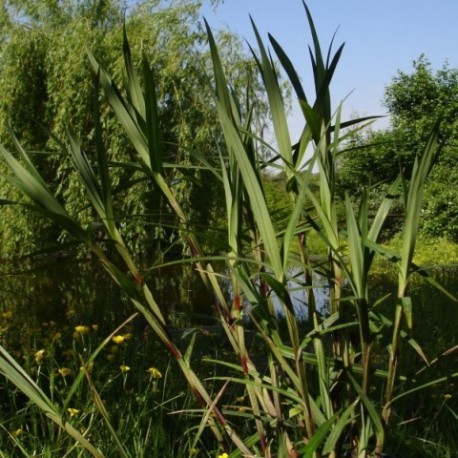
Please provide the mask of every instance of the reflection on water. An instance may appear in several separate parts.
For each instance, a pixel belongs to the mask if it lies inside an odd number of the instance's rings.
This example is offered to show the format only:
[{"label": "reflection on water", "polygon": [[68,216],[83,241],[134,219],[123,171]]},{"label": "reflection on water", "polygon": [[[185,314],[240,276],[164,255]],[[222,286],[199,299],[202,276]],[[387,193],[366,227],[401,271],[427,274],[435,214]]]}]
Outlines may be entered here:
[{"label": "reflection on water", "polygon": [[[126,299],[118,287],[100,265],[91,261],[78,262],[73,260],[54,260],[48,261],[39,261],[34,266],[5,268],[0,275],[1,312],[11,311],[14,315],[32,327],[51,321],[72,326],[82,323],[98,323],[114,327],[135,311],[132,305]],[[189,266],[176,266],[152,271],[147,280],[155,298],[172,325],[180,316],[194,317],[197,321],[201,316],[210,314],[212,301],[210,296],[202,286],[199,278]]]},{"label": "reflection on water", "polygon": [[[304,280],[304,276],[301,269],[295,268],[291,268],[288,274],[287,286],[291,297],[295,315],[299,321],[304,321],[308,319],[307,292],[305,288]],[[317,310],[323,314],[329,313],[329,286],[325,278],[314,273],[313,278],[313,293]],[[272,293],[272,297],[275,309],[279,317],[284,317],[284,312],[279,299],[276,297],[275,293]]]},{"label": "reflection on water", "polygon": [[[109,332],[135,311],[108,275],[97,263],[60,259],[38,261],[33,267],[21,268],[7,265],[0,274],[0,313],[13,316],[14,320],[22,326],[23,332],[28,328],[38,328],[44,323],[52,322],[72,328],[81,324],[96,324]],[[212,324],[213,298],[204,288],[198,275],[188,264],[151,270],[147,279],[154,296],[171,326],[182,327],[204,324]],[[412,288],[414,308],[414,333],[435,337],[433,344],[452,342],[458,315],[457,307],[452,301],[428,286]],[[290,289],[297,318],[306,321],[308,313],[303,278],[297,270],[291,269],[288,285]],[[393,294],[381,307],[388,311],[393,305],[397,286],[386,277],[374,278],[372,292],[375,298],[387,293]],[[317,276],[314,279],[314,294],[318,310],[325,314],[328,309],[328,287],[325,280]],[[454,281],[455,275],[444,276],[445,285],[454,294],[458,294],[458,287]],[[223,289],[230,298],[229,283],[223,281]],[[281,310],[278,299],[273,299],[280,316]],[[144,324],[140,319],[137,324],[138,329],[143,329]]]}]

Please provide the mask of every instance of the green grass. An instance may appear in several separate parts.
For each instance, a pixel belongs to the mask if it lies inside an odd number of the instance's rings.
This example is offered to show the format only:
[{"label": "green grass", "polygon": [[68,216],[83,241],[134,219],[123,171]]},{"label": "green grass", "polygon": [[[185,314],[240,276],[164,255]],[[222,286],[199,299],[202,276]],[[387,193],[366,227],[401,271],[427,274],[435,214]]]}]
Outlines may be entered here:
[{"label": "green grass", "polygon": [[[435,275],[440,274],[445,274],[448,272],[453,275],[458,266],[458,244],[451,241],[446,238],[437,238],[419,235],[413,261],[416,265]],[[398,272],[397,267],[384,256],[377,256],[374,265],[373,274],[378,275],[383,274],[390,275],[394,278]],[[399,254],[402,246],[402,240],[400,236],[396,236],[382,245],[393,254]],[[414,276],[413,279],[418,280],[419,276]]]},{"label": "green grass", "polygon": [[[90,250],[140,315],[144,317],[157,343],[170,357],[171,364],[160,368],[157,347],[135,352],[136,340],[116,331],[97,341],[88,323],[65,332],[72,333],[73,359],[62,362],[55,333],[34,342],[22,368],[1,346],[0,371],[29,399],[8,413],[15,420],[9,431],[17,431],[18,413],[27,415],[32,401],[38,408],[27,431],[36,439],[43,422],[35,420],[46,414],[52,421],[42,426],[54,447],[62,452],[74,440],[97,458],[114,453],[132,458],[145,449],[156,453],[171,436],[182,454],[200,448],[200,454],[226,452],[233,458],[241,456],[296,456],[337,458],[346,454],[378,456],[395,442],[397,426],[412,423],[411,414],[432,415],[437,433],[443,398],[438,397],[432,407],[416,411],[425,404],[416,402],[435,385],[443,387],[458,377],[457,371],[442,375],[428,359],[414,334],[413,317],[421,309],[411,294],[425,181],[441,149],[435,126],[416,161],[409,182],[401,175],[388,187],[373,216],[369,193],[363,193],[357,209],[348,195],[339,201],[337,185],[338,155],[354,129],[362,128],[370,118],[341,120],[342,107],[332,108],[330,86],[344,46],[323,54],[310,11],[304,4],[312,39],[310,53],[315,93],[307,97],[292,63],[274,38],[268,39],[296,93],[305,120],[300,142],[293,146],[287,123],[287,112],[277,67],[253,23],[258,49],[252,53],[262,79],[271,114],[279,165],[284,175],[291,210],[277,220],[263,185],[264,162],[259,156],[259,141],[253,126],[251,102],[242,103],[227,80],[213,34],[206,23],[213,69],[210,81],[225,148],[218,149],[219,164],[197,158],[218,179],[225,199],[227,251],[216,256],[207,252],[200,232],[193,228],[188,213],[168,174],[166,145],[161,138],[161,103],[157,101],[154,73],[145,57],[138,76],[126,36],[123,47],[126,70],[125,87],[121,90],[93,55],[88,56],[104,95],[136,152],[130,164],[115,164],[142,174],[174,214],[177,234],[191,253],[181,261],[191,264],[212,296],[216,318],[221,329],[206,370],[194,364],[199,354],[200,332],[184,341],[169,322],[158,293],[143,271],[139,253],[130,251],[123,226],[117,224],[110,156],[105,149],[98,105],[94,110],[95,154],[86,155],[76,137],[69,134],[68,146],[62,144],[63,154],[68,154],[97,224],[83,226],[56,197],[14,135],[15,155],[0,146],[1,153],[10,173],[6,179],[30,199],[32,208],[49,218]],[[405,214],[397,253],[387,255],[397,266],[395,304],[382,308],[384,293],[371,298],[374,257],[388,252],[379,240],[393,202],[400,197],[404,202]],[[299,286],[309,308],[306,326],[294,315],[294,291],[288,283],[291,264],[300,265],[302,277]],[[329,309],[324,313],[317,307],[314,289],[316,272],[328,279]],[[170,404],[184,419],[184,427],[171,431],[164,426]],[[166,382],[169,372],[193,399],[179,409],[182,396]],[[147,373],[150,363],[165,375],[160,382]],[[104,355],[115,361],[104,362],[99,371],[97,363]],[[230,292],[220,280],[222,274],[231,283]],[[440,289],[426,271],[423,278]],[[158,431],[155,440],[149,435],[153,425]],[[223,274],[212,262],[224,263]],[[313,151],[310,161],[304,162],[307,150]]]},{"label": "green grass", "polygon": [[[8,311],[0,317],[1,328],[0,341],[21,364],[33,381],[51,400],[69,423],[90,439],[91,443],[102,450],[106,456],[116,456],[119,452],[105,426],[95,399],[91,394],[91,386],[100,395],[112,425],[123,446],[135,457],[189,457],[192,447],[192,417],[185,412],[195,407],[190,392],[179,375],[179,370],[153,336],[137,332],[129,326],[118,332],[91,363],[87,363],[89,378],[83,380],[75,387],[83,362],[88,361],[105,337],[106,330],[97,324],[84,323],[76,327],[54,322],[43,323],[39,328],[28,329],[21,318]],[[23,395],[20,389],[2,378],[0,383],[1,427],[3,431],[0,435],[0,449],[7,457],[26,456],[63,456],[67,453],[88,456],[69,436],[60,433],[37,406]],[[210,345],[203,345],[202,351],[210,351]],[[201,456],[206,456],[205,447],[201,447]],[[10,338],[23,334],[19,341]]]}]

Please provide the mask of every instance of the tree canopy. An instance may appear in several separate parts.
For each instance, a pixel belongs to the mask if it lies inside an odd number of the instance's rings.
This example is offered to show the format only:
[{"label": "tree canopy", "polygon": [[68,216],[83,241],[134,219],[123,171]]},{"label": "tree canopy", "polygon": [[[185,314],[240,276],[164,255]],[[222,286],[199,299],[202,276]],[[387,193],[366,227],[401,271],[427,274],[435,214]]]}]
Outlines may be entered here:
[{"label": "tree canopy", "polygon": [[[151,0],[138,3],[126,12],[123,1],[115,0],[94,1],[90,0],[6,0],[3,4],[0,32],[0,142],[11,146],[11,130],[16,135],[20,143],[39,157],[39,166],[47,180],[52,183],[69,210],[89,223],[93,217],[87,209],[81,207],[81,190],[60,144],[66,142],[69,130],[81,141],[82,147],[90,155],[94,149],[93,102],[96,96],[94,77],[87,58],[88,49],[103,63],[121,87],[123,78],[123,28],[125,24],[135,62],[140,67],[144,61],[154,69],[164,140],[171,165],[169,176],[181,193],[183,204],[192,208],[196,224],[207,223],[218,206],[217,197],[211,191],[212,176],[203,177],[197,168],[192,173],[179,167],[180,163],[192,161],[192,152],[197,151],[211,161],[221,140],[215,120],[214,104],[208,84],[209,57],[205,47],[206,39],[199,17],[200,1]],[[132,225],[135,240],[130,240],[141,250],[152,249],[154,244],[166,240],[169,245],[167,228],[175,223],[155,191],[136,172],[125,167],[116,167],[120,225]],[[51,242],[61,235],[52,227],[46,227],[32,215],[15,207],[3,206],[0,227],[3,255],[20,254],[43,248],[43,241]],[[225,65],[235,90],[241,93],[257,90],[258,79],[254,62],[245,55],[239,39],[227,31],[218,35]],[[113,165],[129,162],[131,147],[109,110],[102,105],[104,140]],[[3,202],[18,200],[18,195],[2,181],[1,185]],[[148,221],[153,213],[160,214],[162,223],[151,228]],[[260,126],[263,122],[264,110],[261,102],[255,112]]]},{"label": "tree canopy", "polygon": [[399,71],[386,89],[384,102],[390,114],[390,128],[380,131],[369,131],[363,135],[356,135],[353,139],[353,151],[342,154],[340,174],[341,189],[356,194],[364,188],[371,187],[376,190],[385,183],[391,183],[401,171],[408,180],[415,160],[422,150],[422,146],[428,137],[435,124],[440,123],[439,138],[444,147],[430,178],[426,191],[423,217],[423,231],[434,236],[448,236],[457,241],[458,235],[458,196],[454,189],[458,172],[458,69],[451,68],[446,64],[436,72],[424,55],[413,62],[413,68],[410,73]]}]

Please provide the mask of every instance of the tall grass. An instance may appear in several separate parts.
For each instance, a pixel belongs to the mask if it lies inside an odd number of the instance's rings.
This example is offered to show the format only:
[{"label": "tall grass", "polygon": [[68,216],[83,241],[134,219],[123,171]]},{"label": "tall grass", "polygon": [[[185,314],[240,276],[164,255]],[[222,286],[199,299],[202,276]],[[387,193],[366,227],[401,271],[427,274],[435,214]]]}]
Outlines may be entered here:
[{"label": "tall grass", "polygon": [[[417,161],[409,183],[400,178],[393,183],[375,214],[370,214],[367,194],[363,194],[357,206],[348,195],[345,200],[345,222],[338,219],[336,190],[337,157],[345,148],[348,128],[361,129],[371,118],[342,122],[340,105],[334,110],[331,104],[330,86],[344,46],[323,55],[311,14],[304,4],[313,44],[309,49],[315,88],[313,97],[307,96],[294,66],[275,38],[268,38],[298,98],[304,118],[304,129],[297,144],[291,140],[277,66],[253,24],[258,48],[252,50],[265,86],[275,139],[270,147],[277,152],[276,165],[285,175],[293,210],[282,231],[275,231],[263,185],[263,171],[266,166],[257,152],[264,146],[253,131],[250,106],[245,113],[227,81],[212,32],[207,24],[212,61],[214,101],[225,144],[218,167],[203,159],[202,163],[219,178],[226,205],[228,251],[222,256],[231,282],[232,296],[225,295],[218,280],[220,273],[211,265],[214,258],[207,253],[164,172],[166,146],[161,137],[160,112],[156,98],[154,75],[145,57],[138,76],[125,36],[126,87],[122,91],[93,55],[88,55],[96,76],[96,98],[100,87],[136,151],[135,163],[123,165],[136,170],[152,181],[178,219],[177,228],[192,254],[185,262],[192,263],[215,298],[215,312],[232,351],[232,361],[215,360],[224,371],[213,380],[220,387],[213,392],[193,368],[194,337],[185,353],[181,351],[161,309],[119,227],[114,206],[108,154],[104,149],[98,102],[94,111],[97,154],[93,164],[82,150],[76,137],[70,134],[67,148],[78,176],[105,236],[103,243],[92,234],[93,226],[82,227],[51,192],[27,154],[16,141],[17,157],[1,146],[1,153],[12,174],[4,177],[26,195],[32,206],[87,246],[146,320],[175,361],[194,396],[200,415],[194,445],[208,428],[214,435],[216,447],[232,456],[298,457],[380,456],[387,443],[387,431],[398,399],[421,388],[406,378],[399,364],[399,351],[412,351],[429,364],[420,346],[411,336],[414,306],[409,296],[409,280],[417,268],[412,264],[425,181],[440,149],[434,131]],[[1,350],[0,371],[45,412],[47,416],[95,456],[104,456],[88,440],[71,427],[5,350]],[[382,315],[369,295],[370,273],[376,253],[386,256],[399,266],[398,303],[393,317]],[[400,256],[388,252],[377,242],[393,200],[403,195],[406,211]],[[304,293],[308,309],[308,328],[302,328],[295,314],[289,282],[292,263],[302,271],[294,274]],[[312,282],[316,273],[326,277],[330,293],[329,314],[316,308]],[[320,238],[327,248],[326,258],[317,263],[307,243],[311,233]],[[92,395],[122,455],[129,456],[110,425],[109,413],[105,412],[96,392]],[[262,349],[253,350],[247,336],[247,326],[254,326]],[[316,166],[319,176],[319,195],[313,193],[309,182]],[[231,395],[242,392],[243,404],[234,404]],[[389,357],[381,356],[383,346]]]}]

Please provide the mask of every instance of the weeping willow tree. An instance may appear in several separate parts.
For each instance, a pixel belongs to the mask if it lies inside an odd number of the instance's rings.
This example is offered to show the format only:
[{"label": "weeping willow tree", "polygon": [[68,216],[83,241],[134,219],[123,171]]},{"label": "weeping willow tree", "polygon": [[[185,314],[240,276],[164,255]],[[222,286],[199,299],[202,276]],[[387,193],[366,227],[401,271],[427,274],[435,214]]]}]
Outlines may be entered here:
[{"label": "weeping willow tree", "polygon": [[[86,152],[95,151],[95,142],[92,115],[94,103],[94,76],[88,64],[87,49],[91,50],[116,78],[126,77],[122,59],[124,21],[131,45],[132,58],[138,64],[145,54],[155,73],[161,118],[161,128],[169,162],[190,165],[195,152],[212,162],[223,142],[216,128],[214,105],[205,76],[210,64],[208,52],[204,46],[205,34],[200,24],[199,11],[202,3],[198,1],[167,1],[153,0],[136,3],[126,10],[125,3],[117,0],[96,1],[82,0],[50,1],[11,0],[3,2],[0,33],[0,141],[11,146],[13,131],[25,149],[35,155],[39,169],[72,214],[78,214],[82,221],[97,224],[94,214],[84,206],[80,186],[69,166],[68,156],[63,153],[68,131],[75,133]],[[181,251],[183,245],[173,230],[175,218],[163,203],[158,192],[137,174],[135,168],[115,167],[115,182],[119,223],[137,236],[128,241],[140,253],[159,250]],[[0,221],[1,257],[12,257],[44,249],[63,236],[59,229],[15,205],[20,199],[17,193],[1,180],[2,217]],[[211,220],[217,225],[220,195],[215,192],[213,174],[201,170],[173,166],[168,171],[168,177],[185,207],[192,211],[193,224],[207,231]],[[231,33],[221,32],[218,37],[227,71],[233,76],[234,88],[241,95],[259,91],[259,81],[252,61],[248,59],[238,38]],[[131,161],[132,148],[110,111],[102,104],[104,132],[109,158],[114,165]],[[261,102],[254,108],[259,128],[265,123],[265,105]],[[149,222],[153,216],[156,222],[153,227]]]}]

